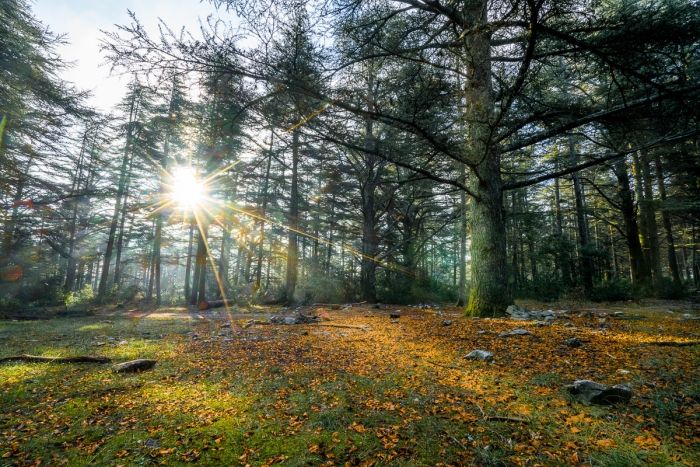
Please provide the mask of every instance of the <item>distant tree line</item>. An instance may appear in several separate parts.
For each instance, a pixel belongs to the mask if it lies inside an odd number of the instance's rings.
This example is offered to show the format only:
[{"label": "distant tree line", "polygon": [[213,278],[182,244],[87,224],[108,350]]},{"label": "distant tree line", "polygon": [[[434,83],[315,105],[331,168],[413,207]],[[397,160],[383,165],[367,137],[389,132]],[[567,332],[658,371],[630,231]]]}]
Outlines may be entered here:
[{"label": "distant tree line", "polygon": [[[465,306],[468,313],[485,316],[502,313],[516,296],[552,300],[563,296],[607,300],[649,296],[677,298],[700,288],[700,163],[698,120],[700,9],[690,0],[625,1],[481,0],[463,1],[215,1],[220,17],[203,24],[200,37],[161,28],[160,36],[150,36],[137,19],[104,36],[103,50],[115,69],[132,78],[121,104],[108,116],[88,108],[85,95],[56,77],[64,65],[53,49],[62,38],[46,31],[23,0],[11,0],[0,4],[0,111],[2,115],[0,187],[2,198],[2,293],[7,307],[20,302],[145,300],[153,304],[196,303],[206,300],[277,302],[453,302]],[[202,201],[183,208],[172,201],[179,188],[172,175],[184,167],[190,167],[208,191]]]}]

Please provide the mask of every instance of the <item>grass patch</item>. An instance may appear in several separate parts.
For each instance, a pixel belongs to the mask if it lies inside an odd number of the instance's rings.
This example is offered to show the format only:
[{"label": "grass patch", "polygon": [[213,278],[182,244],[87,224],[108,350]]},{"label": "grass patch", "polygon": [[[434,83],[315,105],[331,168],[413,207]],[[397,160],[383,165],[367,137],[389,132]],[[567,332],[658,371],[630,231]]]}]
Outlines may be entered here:
[{"label": "grass patch", "polygon": [[[587,341],[583,348],[552,354],[570,330],[560,325],[532,329],[536,339],[501,339],[495,336],[513,324],[503,320],[470,320],[454,317],[454,324],[446,329],[434,315],[402,319],[401,325],[389,326],[377,318],[339,314],[332,319],[371,327],[371,331],[335,330],[315,334],[294,326],[259,326],[236,334],[216,321],[193,321],[176,314],[142,316],[97,316],[40,321],[0,322],[3,355],[25,353],[62,356],[84,354],[103,355],[119,361],[135,358],[157,358],[155,369],[136,375],[116,375],[106,365],[8,364],[0,366],[0,464],[63,463],[70,465],[107,464],[201,463],[207,465],[267,464],[302,465],[336,464],[415,465],[451,464],[506,465],[519,464],[663,465],[700,464],[694,430],[700,405],[700,390],[697,348],[658,348],[634,345],[663,333],[664,338],[684,338],[698,329],[653,315],[640,322],[616,321],[605,334],[598,331],[596,318],[574,318],[578,334]],[[588,378],[610,384],[626,381],[636,392],[631,404],[612,407],[585,406],[571,400],[561,387],[575,378]],[[489,348],[497,355],[493,365],[466,361],[460,357],[477,346]]]}]

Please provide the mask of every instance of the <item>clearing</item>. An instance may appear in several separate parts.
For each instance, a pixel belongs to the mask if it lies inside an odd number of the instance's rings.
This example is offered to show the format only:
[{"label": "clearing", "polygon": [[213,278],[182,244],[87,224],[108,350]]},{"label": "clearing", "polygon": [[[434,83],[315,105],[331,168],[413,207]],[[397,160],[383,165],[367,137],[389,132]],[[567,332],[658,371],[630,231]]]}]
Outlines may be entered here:
[{"label": "clearing", "polygon": [[[649,302],[618,305],[526,304],[531,310],[567,310],[548,322],[464,318],[456,308],[426,308],[389,306],[314,307],[303,310],[323,317],[320,324],[261,324],[280,309],[259,308],[228,314],[222,309],[199,313],[173,307],[149,312],[101,310],[90,316],[28,321],[0,321],[0,358],[21,354],[48,356],[104,355],[116,363],[141,357],[159,360],[154,369],[133,375],[116,374],[108,364],[7,362],[0,364],[0,465],[174,464],[188,462],[230,465],[372,465],[557,464],[630,465],[700,465],[700,381],[697,308],[688,302]],[[629,403],[610,406],[586,405],[572,399],[563,386],[577,379],[589,379],[606,384],[627,383],[635,393]],[[493,362],[467,360],[463,356],[478,348],[494,353]],[[527,329],[531,335],[498,336],[515,328]],[[579,338],[581,346],[566,345],[570,338]]]}]

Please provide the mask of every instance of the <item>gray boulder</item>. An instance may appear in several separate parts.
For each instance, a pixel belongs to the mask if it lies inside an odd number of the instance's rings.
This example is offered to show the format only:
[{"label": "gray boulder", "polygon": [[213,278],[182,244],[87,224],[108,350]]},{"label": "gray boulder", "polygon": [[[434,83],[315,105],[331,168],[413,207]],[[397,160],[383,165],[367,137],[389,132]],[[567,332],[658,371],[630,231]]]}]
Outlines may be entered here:
[{"label": "gray boulder", "polygon": [[521,328],[517,328],[510,331],[503,332],[499,334],[499,337],[507,337],[518,336],[531,335],[533,334],[529,331],[525,329]]},{"label": "gray boulder", "polygon": [[487,361],[489,362],[493,360],[493,353],[488,351],[482,350],[477,349],[472,351],[465,356],[466,359],[472,360],[476,360]]},{"label": "gray boulder", "polygon": [[138,359],[136,360],[129,361],[114,365],[113,370],[118,373],[134,373],[144,371],[151,369],[156,365],[157,361],[148,359]]},{"label": "gray boulder", "polygon": [[612,386],[605,385],[589,380],[578,380],[566,386],[567,391],[576,399],[584,403],[589,404],[609,405],[628,402],[632,396],[632,390],[626,385],[620,384]]}]

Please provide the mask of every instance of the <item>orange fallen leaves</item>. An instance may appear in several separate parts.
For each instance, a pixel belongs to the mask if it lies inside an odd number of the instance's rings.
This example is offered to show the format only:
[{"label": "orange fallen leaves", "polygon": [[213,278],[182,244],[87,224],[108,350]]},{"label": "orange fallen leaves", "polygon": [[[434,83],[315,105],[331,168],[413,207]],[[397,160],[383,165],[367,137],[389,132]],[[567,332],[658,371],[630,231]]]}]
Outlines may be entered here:
[{"label": "orange fallen leaves", "polygon": [[604,439],[596,440],[595,444],[599,447],[606,448],[616,447],[616,442],[612,439],[606,438]]},{"label": "orange fallen leaves", "polygon": [[634,442],[641,448],[647,450],[655,449],[659,447],[662,442],[657,438],[652,435],[641,435],[634,438]]}]

